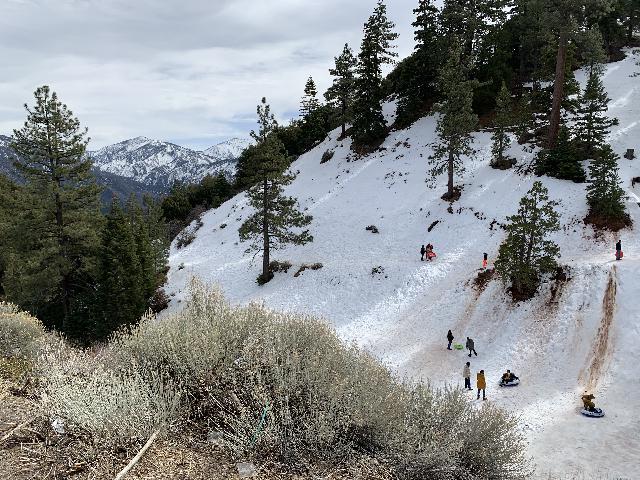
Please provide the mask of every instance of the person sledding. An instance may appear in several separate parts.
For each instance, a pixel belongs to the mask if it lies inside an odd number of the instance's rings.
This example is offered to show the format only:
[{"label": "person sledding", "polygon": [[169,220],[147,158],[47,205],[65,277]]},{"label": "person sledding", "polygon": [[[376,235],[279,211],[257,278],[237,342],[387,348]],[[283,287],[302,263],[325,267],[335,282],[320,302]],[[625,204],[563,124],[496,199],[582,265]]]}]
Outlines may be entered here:
[{"label": "person sledding", "polygon": [[510,385],[514,385],[518,383],[519,383],[519,379],[514,373],[509,370],[505,370],[507,371],[502,375],[501,379],[500,384],[504,386]]},{"label": "person sledding", "polygon": [[583,408],[581,411],[582,414],[589,417],[594,417],[598,418],[604,416],[602,409],[596,407],[594,402],[595,396],[585,391],[581,398],[583,404]]},{"label": "person sledding", "polygon": [[428,261],[432,261],[437,256],[433,250],[433,248],[434,248],[432,244],[428,243],[426,246],[426,257]]},{"label": "person sledding", "polygon": [[620,261],[623,257],[622,245],[621,240],[618,240],[616,244],[616,260]]}]

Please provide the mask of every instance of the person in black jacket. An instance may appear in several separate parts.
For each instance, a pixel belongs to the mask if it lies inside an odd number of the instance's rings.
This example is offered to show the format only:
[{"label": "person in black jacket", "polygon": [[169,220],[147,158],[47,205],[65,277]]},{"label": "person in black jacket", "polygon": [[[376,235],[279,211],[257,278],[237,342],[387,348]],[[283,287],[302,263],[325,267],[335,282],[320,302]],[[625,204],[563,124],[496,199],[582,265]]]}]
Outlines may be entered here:
[{"label": "person in black jacket", "polygon": [[424,261],[424,257],[426,252],[425,246],[423,245],[422,245],[420,250],[421,256],[421,261]]},{"label": "person in black jacket", "polygon": [[447,338],[448,342],[448,346],[447,348],[448,350],[452,350],[451,346],[454,339],[454,337],[451,330],[448,330]]},{"label": "person in black jacket", "polygon": [[622,247],[621,240],[618,240],[616,244],[616,260],[621,260],[622,256]]},{"label": "person in black jacket", "polygon": [[469,355],[467,356],[471,357],[473,352],[477,357],[477,352],[475,351],[475,347],[473,339],[467,337],[466,345],[466,349],[469,350]]}]

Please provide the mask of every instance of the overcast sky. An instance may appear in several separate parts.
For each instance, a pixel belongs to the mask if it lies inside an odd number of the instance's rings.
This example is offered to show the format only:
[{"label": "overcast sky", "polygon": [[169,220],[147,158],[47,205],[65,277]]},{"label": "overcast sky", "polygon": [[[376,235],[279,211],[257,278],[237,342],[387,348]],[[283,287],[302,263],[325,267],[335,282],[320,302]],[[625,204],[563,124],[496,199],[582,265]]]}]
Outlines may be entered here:
[{"label": "overcast sky", "polygon": [[[330,81],[328,69],[346,41],[358,52],[363,25],[375,6],[376,0],[0,0],[0,134],[9,134],[25,120],[24,103],[32,104],[33,92],[38,85],[49,84],[90,130],[92,149],[140,135],[201,149],[235,136],[246,136],[255,123],[255,105],[265,95],[280,119],[289,119],[296,114],[306,78],[312,75],[323,93]],[[405,57],[412,49],[412,11],[418,0],[388,0],[388,12],[399,34],[398,53]]]}]

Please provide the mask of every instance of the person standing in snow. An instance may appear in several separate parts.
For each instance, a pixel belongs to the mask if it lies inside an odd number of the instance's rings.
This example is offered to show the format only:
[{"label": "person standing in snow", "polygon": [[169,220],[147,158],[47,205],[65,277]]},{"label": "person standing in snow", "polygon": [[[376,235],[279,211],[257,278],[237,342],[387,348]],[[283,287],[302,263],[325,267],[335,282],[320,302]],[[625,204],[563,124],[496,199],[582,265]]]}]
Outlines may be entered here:
[{"label": "person standing in snow", "polygon": [[426,252],[425,246],[423,245],[422,245],[420,250],[421,256],[421,261],[424,261],[424,257]]},{"label": "person standing in snow", "polygon": [[482,265],[483,269],[486,269],[488,264],[488,255],[489,254],[485,253],[483,255],[483,260]]},{"label": "person standing in snow", "polygon": [[448,330],[447,337],[448,342],[448,346],[447,348],[448,350],[452,350],[451,346],[454,339],[454,337],[451,330]]},{"label": "person standing in snow", "polygon": [[477,395],[477,399],[480,399],[480,394],[482,390],[483,401],[484,400],[486,400],[486,393],[485,395],[486,387],[486,382],[484,372],[484,370],[480,370],[480,371],[477,375],[477,387],[478,391]]},{"label": "person standing in snow", "polygon": [[616,260],[621,260],[622,256],[622,247],[621,240],[619,239],[616,244]]},{"label": "person standing in snow", "polygon": [[466,344],[466,349],[469,350],[469,355],[467,356],[471,357],[473,352],[477,357],[477,353],[475,350],[474,342],[472,338],[467,337]]},{"label": "person standing in snow", "polygon": [[470,362],[466,362],[466,364],[463,369],[464,387],[464,388],[468,390],[472,390],[470,377],[471,378]]}]

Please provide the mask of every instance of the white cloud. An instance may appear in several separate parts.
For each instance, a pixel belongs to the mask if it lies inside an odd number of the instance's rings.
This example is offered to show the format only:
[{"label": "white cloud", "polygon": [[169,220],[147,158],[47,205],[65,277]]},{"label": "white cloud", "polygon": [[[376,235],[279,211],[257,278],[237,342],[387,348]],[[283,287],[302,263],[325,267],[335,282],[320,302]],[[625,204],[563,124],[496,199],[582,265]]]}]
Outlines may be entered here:
[{"label": "white cloud", "polygon": [[[306,78],[313,75],[322,91],[329,85],[328,69],[346,41],[358,50],[363,23],[376,5],[374,0],[340,1],[336,0],[104,0],[5,0],[0,3],[0,133],[9,133],[24,121],[23,103],[31,103],[33,89],[42,84],[49,84],[90,130],[92,148],[139,135],[168,140],[193,147],[203,147],[232,136],[245,136],[253,126],[255,105],[265,95],[281,118],[296,111]],[[399,53],[406,56],[412,47],[411,19],[416,0],[393,0],[388,2],[389,15],[397,24]]]}]

